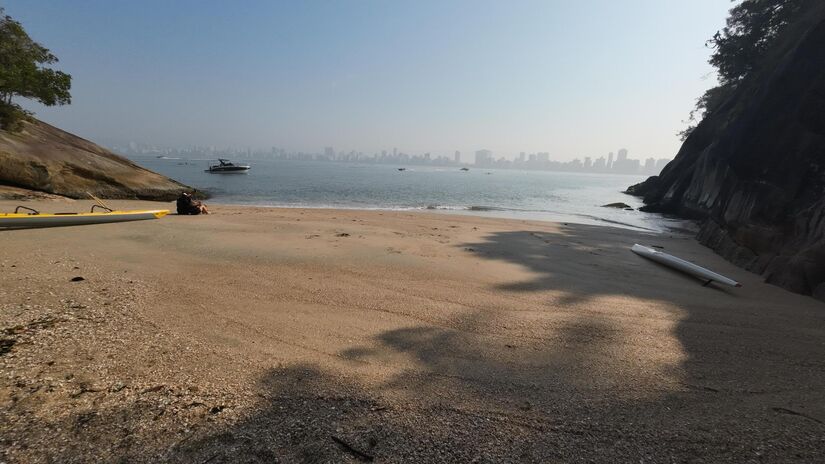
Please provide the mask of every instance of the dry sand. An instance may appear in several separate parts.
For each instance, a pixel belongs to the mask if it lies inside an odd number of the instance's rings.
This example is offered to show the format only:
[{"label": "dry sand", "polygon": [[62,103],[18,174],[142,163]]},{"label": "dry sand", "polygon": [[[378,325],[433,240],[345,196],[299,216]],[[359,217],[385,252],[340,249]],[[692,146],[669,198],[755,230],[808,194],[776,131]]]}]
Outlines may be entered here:
[{"label": "dry sand", "polygon": [[[722,260],[687,236],[647,234],[614,228],[417,213],[251,208],[212,206],[213,215],[94,226],[0,232],[0,462],[440,462],[817,462],[825,452],[825,304],[784,291]],[[703,287],[700,282],[640,258],[628,250],[636,242],[655,245],[742,281],[744,288]],[[88,209],[89,202],[43,200],[26,203],[47,211]],[[119,207],[159,206],[141,202],[119,202]]]}]

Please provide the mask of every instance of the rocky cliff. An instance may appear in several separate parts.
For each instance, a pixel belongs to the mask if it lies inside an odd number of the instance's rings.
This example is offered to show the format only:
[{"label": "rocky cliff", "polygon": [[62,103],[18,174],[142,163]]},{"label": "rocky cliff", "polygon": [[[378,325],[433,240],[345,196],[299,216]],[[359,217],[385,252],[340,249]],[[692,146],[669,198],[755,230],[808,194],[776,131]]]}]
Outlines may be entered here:
[{"label": "rocky cliff", "polygon": [[21,132],[0,131],[0,185],[17,187],[75,198],[88,198],[87,192],[102,198],[137,199],[167,201],[175,199],[181,191],[191,188],[158,174],[140,167],[128,160],[88,141],[37,120],[25,122]]},{"label": "rocky cliff", "polygon": [[765,276],[765,280],[796,292],[810,294],[825,300],[825,2],[817,2],[769,53],[763,68],[743,82],[721,107],[705,118],[685,141],[678,154],[660,175],[628,189],[628,193],[643,196],[649,211],[669,213],[704,220],[698,239],[734,263]]}]

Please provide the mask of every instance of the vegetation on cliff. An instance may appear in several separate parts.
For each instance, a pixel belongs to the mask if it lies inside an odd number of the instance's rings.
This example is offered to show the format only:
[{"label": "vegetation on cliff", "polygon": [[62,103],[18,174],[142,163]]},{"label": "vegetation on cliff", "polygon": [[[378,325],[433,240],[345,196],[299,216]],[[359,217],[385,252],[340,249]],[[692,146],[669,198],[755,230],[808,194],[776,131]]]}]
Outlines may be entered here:
[{"label": "vegetation on cliff", "polygon": [[12,100],[16,97],[20,97],[34,100],[47,106],[69,104],[71,100],[70,90],[71,84],[71,75],[46,67],[57,62],[58,58],[45,47],[31,39],[20,23],[4,13],[4,9],[0,7],[0,129],[14,131],[22,130],[22,121],[30,115]]},{"label": "vegetation on cliff", "polygon": [[727,27],[714,38],[717,45],[712,62],[719,67],[721,86],[710,91],[702,119],[686,138],[676,157],[660,174],[628,189],[628,193],[644,196],[645,210],[703,219],[699,239],[725,257],[746,268],[765,276],[767,281],[801,293],[813,294],[825,300],[825,155],[825,2],[818,0],[746,0],[734,8]]},{"label": "vegetation on cliff", "polygon": [[690,114],[689,120],[691,125],[679,134],[684,141],[695,128],[695,124],[714,111],[736,90],[740,83],[756,70],[763,66],[768,51],[786,30],[788,25],[796,21],[798,16],[812,0],[746,0],[731,9],[724,28],[716,33],[706,44],[714,50],[708,62],[716,68],[719,81],[719,85],[709,89],[697,100],[696,107]]},{"label": "vegetation on cliff", "polygon": [[9,16],[0,7],[0,185],[77,198],[86,198],[89,193],[106,198],[134,198],[150,200],[173,200],[180,192],[191,188],[143,168],[91,142],[37,120],[15,102],[14,98],[27,98],[48,106],[70,104],[71,75],[48,67],[59,60],[45,47],[31,39],[20,23]]}]

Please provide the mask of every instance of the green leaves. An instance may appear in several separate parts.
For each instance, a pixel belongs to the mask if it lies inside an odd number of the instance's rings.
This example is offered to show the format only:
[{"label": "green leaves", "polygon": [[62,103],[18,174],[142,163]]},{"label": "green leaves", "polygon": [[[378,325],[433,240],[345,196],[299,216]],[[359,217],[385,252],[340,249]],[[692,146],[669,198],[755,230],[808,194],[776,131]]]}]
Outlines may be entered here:
[{"label": "green leaves", "polygon": [[794,16],[808,0],[746,0],[730,10],[730,16],[726,22],[726,27],[716,33],[708,43],[715,51],[708,62],[717,68],[722,85],[736,82],[744,78],[758,66],[766,52],[780,33],[792,20]]},{"label": "green leaves", "polygon": [[[767,52],[776,42],[777,37],[793,22],[806,5],[818,0],[745,0],[731,9],[724,28],[716,33],[706,44],[714,50],[708,62],[717,69],[720,85],[710,89],[698,99],[695,108],[690,114],[688,122],[695,123],[716,110],[735,90],[741,81],[745,79],[761,66]],[[696,126],[692,124],[679,134],[683,141],[691,134]]]},{"label": "green leaves", "polygon": [[[44,66],[58,62],[58,58],[46,48],[31,39],[25,31],[21,24],[9,16],[0,7],[0,105],[9,106],[7,114],[24,114],[11,100],[16,96],[35,100],[47,106],[70,104],[71,75]],[[3,127],[7,129],[12,121],[4,117]]]}]

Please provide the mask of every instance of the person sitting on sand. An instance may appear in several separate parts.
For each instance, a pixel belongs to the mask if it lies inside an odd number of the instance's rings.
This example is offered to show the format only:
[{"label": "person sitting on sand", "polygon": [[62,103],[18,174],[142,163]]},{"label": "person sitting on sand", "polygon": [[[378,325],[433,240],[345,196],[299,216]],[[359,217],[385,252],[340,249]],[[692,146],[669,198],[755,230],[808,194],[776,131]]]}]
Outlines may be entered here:
[{"label": "person sitting on sand", "polygon": [[180,215],[190,215],[209,214],[207,207],[201,202],[194,199],[191,194],[183,191],[177,200],[177,213]]}]

